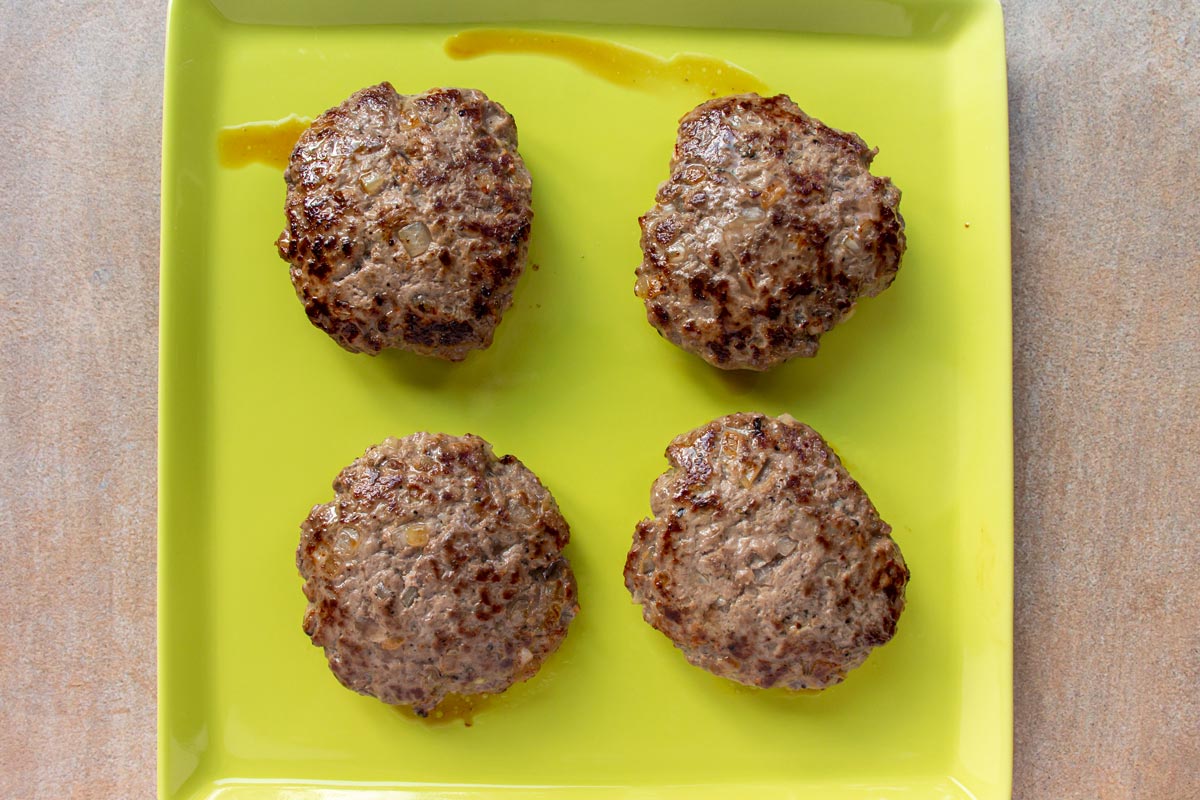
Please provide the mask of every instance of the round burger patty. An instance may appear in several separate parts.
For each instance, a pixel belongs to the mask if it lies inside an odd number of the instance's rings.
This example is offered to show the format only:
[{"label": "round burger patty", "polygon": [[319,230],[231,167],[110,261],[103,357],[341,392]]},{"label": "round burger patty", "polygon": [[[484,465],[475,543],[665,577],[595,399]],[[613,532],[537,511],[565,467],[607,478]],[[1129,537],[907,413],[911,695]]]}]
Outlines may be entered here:
[{"label": "round burger patty", "polygon": [[872,649],[892,639],[902,610],[909,573],[899,549],[865,493],[817,432],[786,415],[776,418],[746,413],[726,416],[676,438],[665,451],[672,468],[655,481],[650,501],[654,517],[639,522],[625,568],[625,583],[648,623],[669,637],[692,664],[749,686],[819,689],[841,682],[847,671],[861,664]]},{"label": "round burger patty", "polygon": [[390,438],[370,448],[336,477],[334,500],[314,507],[304,523],[296,559],[309,603],[303,629],[325,652],[334,675],[347,687],[390,704],[410,705],[418,714],[427,715],[447,694],[472,695],[497,692],[533,676],[562,641],[578,609],[575,578],[563,551],[570,531],[551,494],[531,471],[513,456],[495,457],[489,444],[479,437],[417,433],[401,439]]},{"label": "round burger patty", "polygon": [[387,82],[361,90],[317,118],[298,140],[285,173],[287,225],[276,242],[281,256],[291,264],[291,280],[310,320],[347,350],[375,354],[385,348],[400,348],[457,362],[471,350],[488,347],[525,265],[531,221],[531,178],[518,152],[515,122],[503,107],[475,89],[441,88],[410,96],[398,94]]},{"label": "round burger patty", "polygon": [[649,321],[669,340],[720,368],[765,370],[795,356],[815,356],[821,335],[850,315],[859,297],[876,295],[892,284],[905,248],[904,223],[898,211],[900,192],[888,178],[874,177],[868,170],[875,154],[856,134],[838,131],[807,115],[784,94],[768,98],[747,94],[714,99],[699,106],[681,119],[669,177],[658,189],[655,206],[641,218],[643,261],[637,271],[636,293],[644,300]]}]

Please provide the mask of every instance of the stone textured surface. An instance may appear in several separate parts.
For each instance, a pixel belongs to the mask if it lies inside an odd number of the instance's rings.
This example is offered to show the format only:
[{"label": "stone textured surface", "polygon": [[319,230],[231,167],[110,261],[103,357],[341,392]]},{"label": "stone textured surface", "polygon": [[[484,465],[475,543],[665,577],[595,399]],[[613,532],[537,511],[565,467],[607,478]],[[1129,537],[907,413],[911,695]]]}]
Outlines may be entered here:
[{"label": "stone textured surface", "polygon": [[[1200,202],[1200,27],[1192,0],[1156,0],[1141,6],[1014,0],[1006,3],[1013,166],[1016,464],[1015,798],[1200,798],[1200,560]],[[5,475],[0,498],[0,798],[153,797],[155,719],[154,594],[158,160],[165,3],[157,0],[79,4],[19,0],[0,5],[0,111],[9,155],[0,164],[0,336],[0,465]]]},{"label": "stone textured surface", "polygon": [[0,651],[0,798],[151,798],[155,783],[155,493],[158,218],[161,98],[165,11],[163,2],[106,0],[89,4],[21,0],[0,3],[0,137],[7,154],[0,162],[0,438]]},{"label": "stone textured surface", "polygon": [[1016,494],[1014,795],[1025,798],[1200,798],[1200,373],[1200,45],[1200,26],[1194,1],[1154,2],[1148,10],[1110,1],[1085,9],[1078,3],[1027,1],[1007,5],[1013,214],[1015,481]]}]

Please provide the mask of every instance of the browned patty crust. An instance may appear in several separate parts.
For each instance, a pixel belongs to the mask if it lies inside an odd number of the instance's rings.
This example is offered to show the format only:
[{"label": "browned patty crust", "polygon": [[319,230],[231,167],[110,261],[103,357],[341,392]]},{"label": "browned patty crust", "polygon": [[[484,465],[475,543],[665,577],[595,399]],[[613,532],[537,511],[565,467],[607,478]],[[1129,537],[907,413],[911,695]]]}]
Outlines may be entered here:
[{"label": "browned patty crust", "polygon": [[876,295],[892,284],[905,248],[904,223],[898,211],[900,192],[889,179],[872,176],[868,170],[875,153],[857,135],[836,130],[807,115],[784,94],[768,98],[747,94],[713,99],[682,117],[668,180],[659,187],[655,206],[641,218],[643,261],[637,270],[636,292],[645,302],[648,319],[668,340],[721,368],[764,370],[796,356],[815,356],[821,335],[850,315],[859,297]]},{"label": "browned patty crust", "polygon": [[285,175],[287,224],[276,244],[282,257],[291,264],[291,280],[310,320],[347,350],[375,354],[385,348],[400,348],[457,362],[471,350],[488,347],[525,265],[532,214],[530,176],[518,152],[515,122],[502,106],[473,89],[436,88],[417,95],[400,95],[387,82],[361,90],[317,118],[298,140]]},{"label": "browned patty crust", "polygon": [[309,603],[303,629],[324,650],[333,673],[346,687],[391,704],[405,704],[424,716],[448,694],[471,695],[499,692],[533,676],[562,641],[578,609],[575,578],[563,551],[570,531],[553,497],[533,473],[511,454],[497,459],[488,443],[478,437],[417,433],[401,439],[390,438],[370,448],[336,477],[333,501],[315,506],[304,522],[296,559]]},{"label": "browned patty crust", "polygon": [[871,501],[817,432],[786,415],[776,418],[743,412],[727,416],[677,437],[665,451],[672,467],[654,482],[651,498],[653,517],[639,522],[625,568],[625,583],[648,623],[669,637],[693,665],[750,686],[816,690],[841,682],[847,671],[861,664],[872,649],[891,640],[904,605],[909,572],[887,524],[880,519]]}]

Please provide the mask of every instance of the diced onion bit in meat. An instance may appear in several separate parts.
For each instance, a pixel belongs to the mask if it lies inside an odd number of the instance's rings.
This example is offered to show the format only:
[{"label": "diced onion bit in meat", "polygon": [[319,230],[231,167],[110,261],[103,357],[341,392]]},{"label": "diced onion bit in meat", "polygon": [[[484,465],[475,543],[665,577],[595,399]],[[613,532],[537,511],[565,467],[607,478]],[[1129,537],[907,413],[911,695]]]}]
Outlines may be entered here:
[{"label": "diced onion bit in meat", "polygon": [[352,555],[357,548],[359,543],[359,536],[357,531],[351,528],[346,528],[339,533],[334,543],[334,550],[340,558],[346,558]]},{"label": "diced onion bit in meat", "polygon": [[420,221],[407,224],[397,232],[397,236],[401,241],[409,257],[416,257],[424,253],[429,247],[431,243],[430,233],[426,225]]},{"label": "diced onion bit in meat", "polygon": [[384,182],[384,177],[379,173],[371,171],[365,174],[360,177],[359,181],[362,188],[365,192],[372,195],[377,193],[382,187]]},{"label": "diced onion bit in meat", "polygon": [[762,471],[765,466],[765,462],[745,464],[743,470],[739,478],[741,485],[746,489],[750,489],[757,480]]},{"label": "diced onion bit in meat", "polygon": [[778,181],[774,181],[766,187],[763,192],[760,199],[760,203],[763,209],[769,208],[783,198],[786,193],[786,189],[784,185]]},{"label": "diced onion bit in meat", "polygon": [[430,536],[429,529],[423,525],[418,524],[408,526],[405,530],[405,538],[408,545],[414,547],[423,547],[428,543]]}]

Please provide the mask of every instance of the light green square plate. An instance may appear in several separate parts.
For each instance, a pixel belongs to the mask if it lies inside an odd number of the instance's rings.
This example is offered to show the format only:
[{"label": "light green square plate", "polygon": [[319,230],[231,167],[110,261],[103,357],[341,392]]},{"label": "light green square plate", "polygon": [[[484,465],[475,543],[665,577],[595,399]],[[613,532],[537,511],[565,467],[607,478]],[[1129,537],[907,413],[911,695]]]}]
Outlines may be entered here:
[{"label": "light green square plate", "polygon": [[[160,426],[160,791],[163,798],[653,798],[1001,798],[1009,795],[1011,755],[1011,336],[1005,68],[1001,13],[996,3],[853,0],[846,2],[550,2],[346,3],[176,0],[171,7],[164,124]],[[759,375],[723,374],[659,339],[632,290],[639,256],[637,220],[665,176],[678,118],[702,98],[689,89],[644,91],[609,84],[568,63],[535,55],[498,55],[456,62],[442,50],[447,35],[482,24],[586,34],[659,54],[702,53],[735,62],[834,127],[857,131],[880,152],[875,167],[901,187],[910,246],[896,284],[823,339],[820,355]],[[511,689],[467,726],[423,724],[340,687],[300,629],[304,603],[294,562],[299,523],[312,504],[329,499],[334,474],[372,442],[424,429],[482,435],[541,475],[571,523],[582,610],[564,646],[536,679]],[[222,125],[320,112],[365,85],[387,79],[404,93],[441,85],[478,86],[513,112],[535,184],[531,263],[492,348],[455,366],[398,353],[372,358],[345,353],[307,322],[272,243],[284,223],[279,169],[219,167],[214,142]],[[913,573],[899,634],[837,688],[796,698],[741,688],[691,667],[664,637],[643,623],[621,582],[624,556],[671,437],[719,415],[742,410],[792,414],[825,434],[891,524]]]}]

